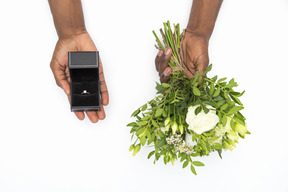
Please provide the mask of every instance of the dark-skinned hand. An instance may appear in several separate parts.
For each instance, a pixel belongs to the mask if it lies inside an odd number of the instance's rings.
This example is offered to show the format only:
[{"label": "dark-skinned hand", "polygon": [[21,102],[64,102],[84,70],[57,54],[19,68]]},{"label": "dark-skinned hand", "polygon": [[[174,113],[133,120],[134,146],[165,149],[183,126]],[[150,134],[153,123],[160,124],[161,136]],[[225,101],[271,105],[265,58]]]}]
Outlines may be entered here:
[{"label": "dark-skinned hand", "polygon": [[[196,71],[199,71],[200,73],[205,71],[209,63],[208,50],[208,40],[203,36],[196,34],[195,33],[186,31],[184,38],[181,45],[182,46],[183,56],[184,63],[186,67],[185,73],[190,79],[194,75]],[[172,48],[168,48],[164,51],[160,50],[157,55],[155,61],[155,66],[157,71],[158,71],[161,83],[162,82],[168,82],[170,74],[172,70],[169,66],[169,61],[171,57],[172,52]]]},{"label": "dark-skinned hand", "polygon": [[[90,36],[86,31],[76,35],[72,35],[58,40],[53,55],[50,65],[52,71],[57,85],[62,88],[65,93],[68,97],[70,103],[70,77],[68,67],[68,51],[98,51]],[[100,71],[99,69],[100,77],[101,99],[101,111],[91,111],[85,112],[89,118],[91,122],[95,123],[99,121],[104,119],[106,115],[103,106],[108,105],[109,101],[109,96],[104,76],[102,63],[100,58]],[[84,120],[85,116],[84,112],[75,112],[75,114],[79,120]]]}]

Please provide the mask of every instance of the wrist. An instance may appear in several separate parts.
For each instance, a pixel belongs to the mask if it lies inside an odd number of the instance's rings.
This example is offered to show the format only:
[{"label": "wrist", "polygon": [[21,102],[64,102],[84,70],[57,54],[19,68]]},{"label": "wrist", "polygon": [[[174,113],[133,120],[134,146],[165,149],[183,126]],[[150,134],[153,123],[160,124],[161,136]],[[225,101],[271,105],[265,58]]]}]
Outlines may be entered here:
[{"label": "wrist", "polygon": [[81,27],[73,29],[69,29],[57,31],[58,37],[60,39],[71,38],[76,35],[86,34],[88,33],[85,27],[86,26],[81,26]]},{"label": "wrist", "polygon": [[191,37],[195,37],[204,39],[206,39],[204,40],[208,42],[210,38],[211,34],[212,33],[206,33],[202,31],[195,29],[187,27],[185,30],[185,36]]}]

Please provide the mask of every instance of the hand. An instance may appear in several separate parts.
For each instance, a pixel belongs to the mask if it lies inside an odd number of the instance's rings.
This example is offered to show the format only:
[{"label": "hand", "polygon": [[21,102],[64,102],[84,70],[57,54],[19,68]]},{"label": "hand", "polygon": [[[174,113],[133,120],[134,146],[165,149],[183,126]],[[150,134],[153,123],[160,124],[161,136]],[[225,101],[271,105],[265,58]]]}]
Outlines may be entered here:
[{"label": "hand", "polygon": [[[203,36],[194,33],[189,31],[186,31],[183,41],[182,40],[183,61],[186,67],[185,73],[189,78],[193,77],[196,71],[199,71],[200,73],[205,71],[209,63],[208,50],[208,40]],[[169,61],[171,57],[172,49],[168,48],[164,51],[160,50],[157,55],[155,61],[156,70],[158,71],[160,77],[160,81],[163,82],[168,82],[170,74],[172,70],[169,66]]]},{"label": "hand", "polygon": [[[82,33],[59,39],[56,45],[50,65],[52,71],[57,85],[62,88],[65,93],[68,97],[70,102],[70,77],[68,67],[68,51],[97,51],[96,47],[92,40],[87,32],[82,32]],[[109,96],[107,88],[104,77],[103,68],[102,63],[100,58],[100,68],[99,72],[100,76],[101,102],[101,110],[96,112],[97,111],[87,111],[86,113],[89,118],[91,122],[96,123],[99,119],[102,120],[105,118],[105,113],[103,105],[108,105],[109,101]],[[85,116],[84,112],[75,112],[75,114],[79,120],[84,120]]]}]

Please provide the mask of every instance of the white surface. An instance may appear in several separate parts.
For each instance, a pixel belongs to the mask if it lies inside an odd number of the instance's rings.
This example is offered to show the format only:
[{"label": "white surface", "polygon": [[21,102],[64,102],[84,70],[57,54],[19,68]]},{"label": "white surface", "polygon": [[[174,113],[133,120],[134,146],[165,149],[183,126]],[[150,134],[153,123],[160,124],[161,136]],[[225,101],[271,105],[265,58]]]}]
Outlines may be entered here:
[{"label": "white surface", "polygon": [[157,52],[154,48],[154,38],[151,31],[162,27],[162,22],[168,19],[172,22],[180,22],[181,26],[186,26],[192,0],[148,0],[144,1],[126,0],[106,0],[101,1],[87,0],[83,2],[87,28],[100,52],[110,93],[110,105],[106,108],[107,120],[92,125],[87,119],[81,122],[69,110],[69,105],[64,94],[56,85],[49,67],[49,63],[57,38],[47,1],[2,1],[0,9],[0,19],[1,23],[0,36],[1,47],[0,94],[0,191],[5,192],[86,191],[116,192],[181,191],[261,192],[267,191],[288,192],[287,182],[288,162],[287,88],[288,0],[260,0],[224,1],[210,43],[210,60],[215,66],[210,75],[234,77],[239,84],[239,90],[245,89],[246,93],[243,97],[245,107],[244,113],[248,120],[249,130],[253,133],[241,142],[233,152],[224,152],[222,161],[215,154],[201,160],[207,165],[197,169],[198,176],[192,175],[189,169],[182,169],[180,164],[165,166],[161,161],[154,165],[152,160],[146,160],[149,149],[143,150],[134,158],[128,151],[130,144],[129,130],[125,125],[131,121],[130,116],[134,109],[155,96],[154,85],[158,78],[154,68],[154,58]]}]

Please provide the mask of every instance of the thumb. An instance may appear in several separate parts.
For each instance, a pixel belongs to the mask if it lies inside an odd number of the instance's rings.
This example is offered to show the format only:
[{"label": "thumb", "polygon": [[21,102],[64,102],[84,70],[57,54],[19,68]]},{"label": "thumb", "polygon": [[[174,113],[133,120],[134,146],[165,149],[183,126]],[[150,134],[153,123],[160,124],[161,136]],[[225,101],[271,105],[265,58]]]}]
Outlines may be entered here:
[{"label": "thumb", "polygon": [[61,87],[67,96],[70,95],[70,86],[67,80],[61,80],[59,83],[59,87]]},{"label": "thumb", "polygon": [[69,83],[67,79],[67,75],[66,75],[64,70],[60,69],[54,65],[51,65],[51,69],[53,73],[56,83],[60,88],[62,88],[66,95],[70,95],[70,87]]}]

